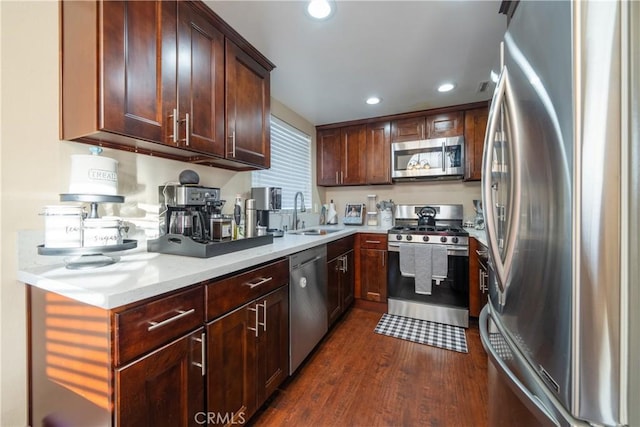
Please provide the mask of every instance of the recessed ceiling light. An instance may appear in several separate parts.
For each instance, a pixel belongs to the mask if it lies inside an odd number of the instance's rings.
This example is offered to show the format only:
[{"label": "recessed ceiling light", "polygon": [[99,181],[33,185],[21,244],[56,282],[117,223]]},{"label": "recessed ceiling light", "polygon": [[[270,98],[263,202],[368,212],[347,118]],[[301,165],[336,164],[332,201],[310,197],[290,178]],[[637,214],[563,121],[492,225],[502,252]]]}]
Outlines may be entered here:
[{"label": "recessed ceiling light", "polygon": [[312,17],[319,20],[325,19],[332,15],[333,11],[333,2],[326,0],[311,0],[308,4],[307,9],[307,13]]},{"label": "recessed ceiling light", "polygon": [[439,86],[437,90],[440,92],[446,92],[450,91],[455,88],[455,85],[452,83],[444,83]]},{"label": "recessed ceiling light", "polygon": [[381,102],[381,98],[374,96],[373,96],[366,99],[366,103],[370,105],[375,105],[380,103]]}]

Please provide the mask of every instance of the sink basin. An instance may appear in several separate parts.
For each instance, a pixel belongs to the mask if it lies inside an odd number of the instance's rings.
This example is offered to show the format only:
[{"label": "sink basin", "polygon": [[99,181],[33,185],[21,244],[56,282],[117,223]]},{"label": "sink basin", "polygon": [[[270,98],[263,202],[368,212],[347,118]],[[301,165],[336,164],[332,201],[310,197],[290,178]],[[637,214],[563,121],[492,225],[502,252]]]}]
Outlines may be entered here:
[{"label": "sink basin", "polygon": [[290,234],[307,235],[315,235],[319,236],[328,234],[340,231],[343,231],[340,229],[330,229],[312,228],[308,228],[306,229],[305,229],[289,231]]}]

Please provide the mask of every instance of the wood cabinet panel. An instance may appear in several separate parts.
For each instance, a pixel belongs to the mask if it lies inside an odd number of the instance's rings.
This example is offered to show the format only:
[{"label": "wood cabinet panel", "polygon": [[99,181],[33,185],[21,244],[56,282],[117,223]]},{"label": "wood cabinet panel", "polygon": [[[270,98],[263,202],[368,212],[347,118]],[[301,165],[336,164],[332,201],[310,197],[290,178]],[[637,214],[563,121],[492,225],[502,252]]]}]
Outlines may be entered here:
[{"label": "wood cabinet panel", "polygon": [[[175,5],[170,2],[142,2],[108,1],[99,3],[103,32],[100,36],[103,48],[103,58],[102,62],[104,78],[100,80],[103,99],[100,105],[102,122],[98,125],[101,129],[151,141],[164,141],[170,113],[166,107],[175,104],[176,97],[175,84],[175,59],[171,57],[175,49],[175,38],[176,22]],[[73,9],[81,6],[63,3],[63,15],[67,10],[70,15],[64,17],[67,21],[74,18]],[[70,73],[70,78],[74,78],[72,58],[67,62],[63,62],[64,69]],[[63,75],[63,84],[74,85],[74,81],[66,81]],[[70,98],[80,94],[69,94]],[[73,101],[65,97],[64,101]]]},{"label": "wood cabinet panel", "polygon": [[387,235],[381,234],[363,233],[358,235],[359,257],[359,272],[360,298],[367,300],[386,303],[387,299],[387,244],[388,240]]},{"label": "wood cabinet panel", "polygon": [[204,319],[204,294],[202,286],[197,287],[119,312],[114,313],[115,335],[115,364],[120,365],[148,351],[201,325]]},{"label": "wood cabinet panel", "polygon": [[366,125],[345,127],[341,131],[342,146],[341,165],[341,176],[340,183],[344,185],[361,184],[365,182],[366,178],[366,164],[367,160],[366,141]]},{"label": "wood cabinet panel", "polygon": [[391,122],[391,142],[397,142],[412,141],[424,139],[426,138],[426,120],[424,116],[420,117],[416,117],[404,119],[396,119]]},{"label": "wood cabinet panel", "polygon": [[207,327],[207,410],[219,414],[228,414],[238,423],[244,423],[256,409],[256,358],[255,331],[250,330],[256,323],[257,312],[248,309],[254,308],[255,304],[250,303],[211,323]]},{"label": "wood cabinet panel", "polygon": [[341,169],[341,148],[340,129],[330,129],[317,132],[316,140],[317,150],[317,185],[330,186],[339,184],[339,176]]},{"label": "wood cabinet panel", "polygon": [[427,139],[460,136],[464,134],[464,114],[461,110],[460,112],[452,112],[429,116],[426,117],[427,135]]},{"label": "wood cabinet panel", "polygon": [[482,174],[482,162],[484,146],[484,141],[488,117],[488,108],[479,108],[465,111],[465,180],[470,181],[477,181],[481,180]]},{"label": "wood cabinet panel", "polygon": [[268,71],[231,41],[226,39],[226,108],[227,116],[226,127],[227,139],[226,158],[236,160],[265,168],[270,167],[270,75]]},{"label": "wood cabinet panel", "polygon": [[488,301],[488,279],[486,267],[487,248],[475,238],[469,238],[469,315],[475,317],[479,317],[481,310]]},{"label": "wood cabinet panel", "polygon": [[177,127],[178,145],[208,154],[224,156],[224,77],[224,36],[205,17],[201,15],[187,2],[178,2],[178,27],[177,31],[178,49],[177,85],[179,97],[178,102],[178,123]]},{"label": "wood cabinet panel", "polygon": [[327,262],[327,307],[328,321],[330,326],[340,316],[342,308],[340,294],[340,284],[342,275],[340,269],[343,260],[339,257],[336,257]]},{"label": "wood cabinet panel", "polygon": [[258,385],[257,390],[257,407],[261,406],[276,390],[288,376],[289,368],[289,288],[285,286],[260,299],[263,306],[264,326],[258,337],[257,348],[258,359],[257,376]]},{"label": "wood cabinet panel", "polygon": [[115,418],[117,426],[164,426],[168,427],[196,425],[195,415],[204,411],[204,374],[200,366],[203,362],[202,357],[204,353],[202,349],[204,337],[203,328],[200,329],[157,350],[137,361],[116,371],[115,376],[115,399],[116,405]]},{"label": "wood cabinet panel", "polygon": [[249,271],[207,284],[206,288],[207,310],[207,319],[211,320],[241,305],[288,283],[289,279],[289,264],[288,259],[283,259]]},{"label": "wood cabinet panel", "polygon": [[391,122],[385,121],[367,125],[367,131],[366,150],[367,154],[366,169],[366,178],[365,180],[367,184],[392,184],[390,160],[391,140],[390,134],[391,132]]}]

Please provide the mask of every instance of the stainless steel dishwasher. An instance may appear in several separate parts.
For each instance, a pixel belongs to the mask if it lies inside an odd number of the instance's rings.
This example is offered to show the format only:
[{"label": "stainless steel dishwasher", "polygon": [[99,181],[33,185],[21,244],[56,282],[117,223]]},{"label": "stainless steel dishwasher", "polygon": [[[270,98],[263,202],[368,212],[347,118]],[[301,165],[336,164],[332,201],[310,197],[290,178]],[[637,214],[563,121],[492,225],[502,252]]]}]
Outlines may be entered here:
[{"label": "stainless steel dishwasher", "polygon": [[326,256],[326,244],[318,247],[299,252],[290,256],[290,319],[289,323],[290,333],[290,374],[293,374],[307,356],[328,331],[328,319],[326,303],[327,285]]}]

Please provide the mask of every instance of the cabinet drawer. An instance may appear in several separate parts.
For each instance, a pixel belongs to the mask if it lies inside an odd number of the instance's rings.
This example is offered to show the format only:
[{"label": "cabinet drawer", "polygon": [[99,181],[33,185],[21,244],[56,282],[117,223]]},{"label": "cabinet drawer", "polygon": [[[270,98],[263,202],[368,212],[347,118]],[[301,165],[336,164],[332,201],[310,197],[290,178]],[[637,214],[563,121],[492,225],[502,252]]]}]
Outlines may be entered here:
[{"label": "cabinet drawer", "polygon": [[354,249],[354,237],[353,235],[328,243],[327,246],[327,260],[332,260],[337,257],[342,255],[349,251]]},{"label": "cabinet drawer", "polygon": [[120,365],[169,341],[199,327],[203,323],[204,315],[204,294],[203,285],[147,303],[114,314],[115,336],[115,349],[116,365]]},{"label": "cabinet drawer", "polygon": [[360,247],[367,249],[374,249],[387,250],[387,235],[383,234],[360,234],[359,239]]},{"label": "cabinet drawer", "polygon": [[207,320],[211,320],[268,292],[288,283],[289,279],[289,264],[287,259],[284,259],[234,276],[207,284],[206,289],[207,313]]}]

